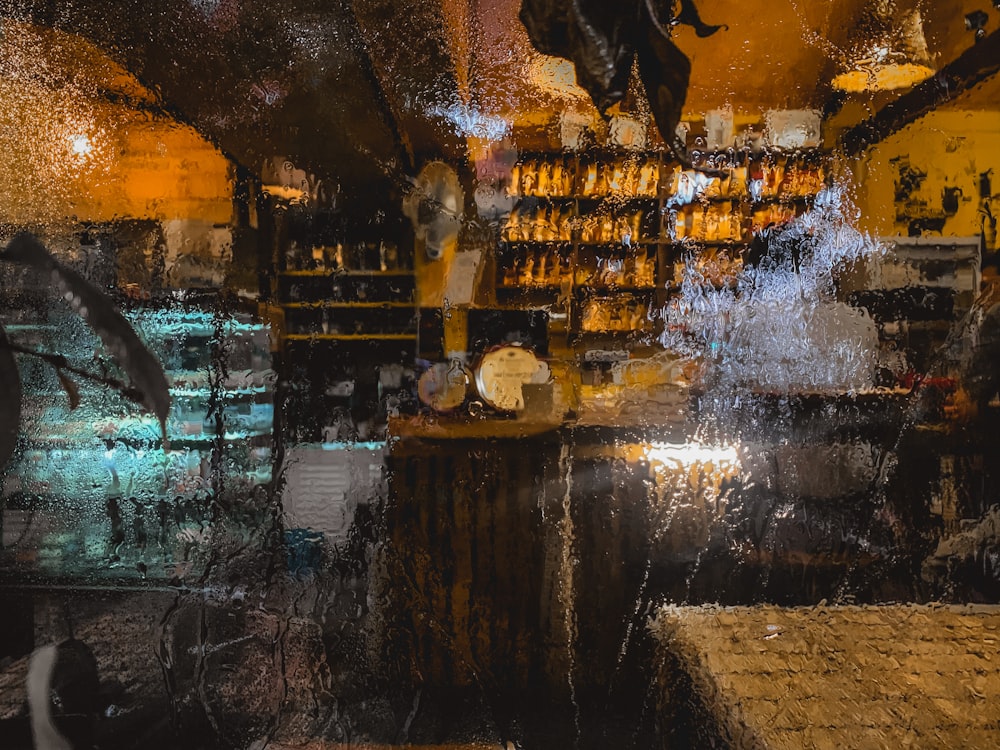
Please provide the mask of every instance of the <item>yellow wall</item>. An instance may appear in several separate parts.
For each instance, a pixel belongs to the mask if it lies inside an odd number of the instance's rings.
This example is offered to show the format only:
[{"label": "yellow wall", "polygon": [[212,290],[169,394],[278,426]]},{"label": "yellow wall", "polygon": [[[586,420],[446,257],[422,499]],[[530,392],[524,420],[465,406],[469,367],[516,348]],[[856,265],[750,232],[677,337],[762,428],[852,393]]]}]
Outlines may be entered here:
[{"label": "yellow wall", "polygon": [[900,157],[905,158],[913,168],[928,175],[913,195],[910,212],[926,211],[928,215],[943,215],[942,194],[946,187],[958,187],[962,192],[956,214],[946,217],[942,234],[952,236],[977,236],[981,230],[979,190],[979,174],[992,168],[992,193],[1000,199],[1000,111],[938,111],[929,114],[874,147],[869,155],[857,164],[858,200],[865,229],[877,235],[907,234],[907,220],[897,220],[897,207],[894,196],[899,164],[891,160]]},{"label": "yellow wall", "polygon": [[[230,164],[222,154],[190,127],[124,110],[114,111],[110,105],[86,108],[86,103],[75,103],[86,114],[73,123],[51,115],[60,108],[46,107],[44,98],[35,102],[16,101],[17,106],[0,107],[0,203],[0,221],[18,224],[50,223],[70,218],[86,222],[105,222],[123,218],[170,220],[176,218],[199,219],[211,223],[229,223],[232,217],[232,185]],[[0,102],[10,102],[5,87],[0,85]],[[75,142],[90,149],[84,153],[74,151]]]},{"label": "yellow wall", "polygon": [[113,168],[121,178],[106,190],[86,192],[82,207],[97,219],[124,215],[136,217],[164,219],[195,219],[208,223],[228,223],[232,220],[233,176],[230,163],[218,150],[190,127],[164,121],[154,121],[140,129],[131,129],[123,135],[121,151]]},{"label": "yellow wall", "polygon": [[[0,40],[0,221],[23,225],[56,224],[62,221],[105,222],[121,219],[193,219],[212,224],[229,223],[232,218],[232,185],[230,164],[224,156],[192,128],[149,112],[155,104],[153,95],[101,52],[78,37],[6,20]],[[111,103],[108,93],[122,98],[121,103]]]}]

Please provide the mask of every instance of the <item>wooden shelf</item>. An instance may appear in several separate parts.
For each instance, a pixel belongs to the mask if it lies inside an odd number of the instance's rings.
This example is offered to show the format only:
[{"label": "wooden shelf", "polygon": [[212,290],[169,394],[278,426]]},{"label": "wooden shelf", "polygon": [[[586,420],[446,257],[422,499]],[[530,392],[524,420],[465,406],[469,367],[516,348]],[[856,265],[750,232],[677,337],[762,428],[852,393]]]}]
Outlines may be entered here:
[{"label": "wooden shelf", "polygon": [[592,241],[584,242],[582,241],[574,243],[581,247],[603,247],[627,250],[631,250],[639,246],[652,246],[656,245],[669,244],[668,240],[653,238],[644,238],[633,240],[629,246],[623,243],[614,241]]},{"label": "wooden shelf", "polygon": [[512,200],[521,201],[529,199],[565,202],[581,201],[600,202],[606,201],[619,202],[636,202],[655,203],[659,201],[661,195],[631,195],[612,193],[606,193],[598,195],[511,195]]},{"label": "wooden shelf", "polygon": [[370,309],[393,308],[405,308],[416,309],[416,304],[412,302],[388,301],[361,301],[357,302],[325,301],[310,302],[286,302],[280,303],[280,307],[291,309]]},{"label": "wooden shelf", "polygon": [[378,270],[370,270],[352,269],[350,270],[343,270],[330,272],[334,275],[347,276],[370,276],[393,277],[414,277],[414,269]]},{"label": "wooden shelf", "polygon": [[278,275],[285,277],[318,277],[331,275],[335,272],[326,270],[288,270],[284,271],[280,271]]},{"label": "wooden shelf", "polygon": [[[667,155],[661,148],[655,147],[632,148],[610,144],[589,146],[584,150],[570,150],[557,152],[542,150],[523,151],[520,155],[520,161],[555,160],[589,160],[625,157],[630,158],[649,158]],[[727,151],[718,151],[719,156],[730,153]],[[702,151],[701,154],[709,154],[717,152]]]},{"label": "wooden shelf", "polygon": [[635,329],[631,328],[623,329],[611,329],[587,330],[581,328],[575,332],[575,336],[588,337],[607,337],[627,335],[652,335],[658,332],[652,328],[642,329]]},{"label": "wooden shelf", "polygon": [[414,271],[410,269],[387,270],[341,269],[309,269],[305,270],[292,270],[280,271],[279,275],[285,277],[332,277],[336,276],[391,277],[406,277],[414,275]]},{"label": "wooden shelf", "polygon": [[284,337],[289,341],[310,341],[314,340],[329,341],[415,341],[417,337],[417,333],[407,334],[401,333],[379,334],[342,334],[317,333],[313,334],[288,334]]},{"label": "wooden shelf", "polygon": [[473,417],[463,414],[420,415],[411,417],[389,417],[388,434],[395,438],[444,439],[469,439],[482,438],[519,439],[557,430],[562,424],[562,418],[556,418],[546,421],[540,421],[528,418],[493,418]]},{"label": "wooden shelf", "polygon": [[751,198],[749,194],[722,196],[706,196],[696,197],[692,200],[684,202],[676,202],[672,200],[677,194],[670,194],[665,199],[665,207],[681,209],[687,207],[694,207],[704,204],[747,203],[753,206],[758,205],[808,203],[815,199],[815,195],[791,195],[765,196],[755,199]]},{"label": "wooden shelf", "polygon": [[536,284],[519,284],[515,285],[501,284],[497,285],[497,289],[504,289],[517,291],[534,290],[559,290],[563,284],[559,283]]},{"label": "wooden shelf", "polygon": [[587,285],[575,285],[573,290],[580,292],[613,294],[622,293],[647,293],[654,292],[660,287],[654,284],[650,286],[643,286],[617,285],[609,286]]},{"label": "wooden shelf", "polygon": [[700,247],[729,248],[747,248],[751,243],[753,239],[733,240],[698,240],[691,238],[681,238],[683,239],[668,241],[666,244],[682,249],[696,249]]},{"label": "wooden shelf", "polygon": [[674,244],[671,240],[655,238],[643,238],[630,241],[630,245],[615,241],[594,241],[560,240],[514,240],[502,239],[503,244],[509,246],[523,246],[546,247],[554,246],[570,252],[574,247],[603,247],[627,251],[642,247],[648,247],[669,244]]},{"label": "wooden shelf", "polygon": [[574,244],[580,244],[568,239],[550,240],[520,240],[502,239],[501,241],[507,245],[521,245],[544,246],[550,246],[563,247],[568,250],[571,250]]},{"label": "wooden shelf", "polygon": [[[266,396],[271,397],[272,393],[267,386],[262,385],[256,387],[234,388],[230,388],[222,390],[216,395],[224,400],[234,400],[238,398],[243,398],[261,396]],[[192,398],[201,397],[209,398],[213,395],[211,387],[206,387],[197,388],[171,388],[170,391],[172,397]]]},{"label": "wooden shelf", "polygon": [[514,201],[534,200],[564,203],[579,202],[643,203],[654,204],[662,200],[668,208],[679,208],[709,203],[748,203],[752,205],[806,203],[815,199],[815,195],[774,195],[764,196],[754,199],[747,193],[735,195],[697,195],[691,200],[681,202],[677,201],[677,194],[667,191],[661,196],[629,196],[616,194],[560,196],[543,196],[527,195],[511,196]]},{"label": "wooden shelf", "polygon": [[[815,194],[799,195],[786,192],[823,177],[824,169],[815,150],[804,155],[769,150],[762,153],[705,151],[697,154],[697,164],[722,168],[786,166],[782,182],[772,181],[778,193],[754,198],[760,183],[741,185],[741,181],[712,183],[711,191],[732,187],[730,194],[704,194],[685,201],[675,190],[675,167],[685,168],[660,150],[590,149],[581,153],[521,153],[516,179],[510,183],[509,194],[518,208],[511,228],[502,230],[496,257],[495,296],[503,304],[555,302],[568,285],[569,336],[592,348],[595,340],[619,341],[654,337],[660,328],[655,324],[648,330],[581,331],[582,311],[589,304],[661,304],[674,294],[678,284],[672,280],[678,260],[688,256],[730,255],[738,259],[754,240],[747,228],[763,221],[762,213],[774,214],[775,222],[798,214],[815,200]],[[654,284],[646,285],[606,283],[607,276],[593,275],[588,283],[577,283],[577,270],[597,267],[595,260],[606,257],[614,259],[636,257],[654,263]],[[503,285],[503,279],[537,256],[554,261],[570,277],[560,285]],[[718,214],[733,239],[672,238],[674,214],[687,217],[688,228],[700,231],[715,225],[710,214]],[[590,233],[593,220],[599,229],[609,216],[617,222],[619,217],[646,236],[630,238],[627,246],[620,231],[601,241],[582,241],[581,222],[587,221],[588,236],[609,236]],[[539,221],[559,215],[550,225],[561,231],[573,228],[571,237],[548,240],[511,239],[521,233],[529,234]],[[608,191],[609,180],[622,173],[624,179],[613,184],[635,187],[641,183],[644,194]],[[807,176],[792,169],[819,169]],[[702,208],[710,213],[705,223],[698,214]],[[550,194],[534,194],[540,183]],[[580,194],[595,185],[599,193]]]},{"label": "wooden shelf", "polygon": [[541,296],[545,296],[551,299],[557,297],[561,290],[561,286],[552,285],[546,286],[509,286],[501,284],[495,287],[497,292],[509,296],[523,296],[527,297],[532,295]]}]

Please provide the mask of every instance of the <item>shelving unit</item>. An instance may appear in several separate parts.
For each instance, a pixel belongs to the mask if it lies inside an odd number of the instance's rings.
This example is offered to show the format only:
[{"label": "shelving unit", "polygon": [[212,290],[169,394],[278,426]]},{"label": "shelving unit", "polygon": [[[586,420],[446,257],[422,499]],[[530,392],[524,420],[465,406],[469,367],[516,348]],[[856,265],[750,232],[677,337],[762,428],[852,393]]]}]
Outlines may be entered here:
[{"label": "shelving unit", "polygon": [[402,269],[321,268],[283,271],[279,273],[277,286],[280,304],[284,312],[286,334],[284,338],[286,346],[317,345],[376,348],[395,344],[412,358],[415,352],[417,336],[417,310],[415,304],[415,282],[412,270]]},{"label": "shelving unit", "polygon": [[[505,226],[497,260],[496,298],[499,304],[545,307],[566,319],[566,333],[571,340],[603,332],[594,328],[602,324],[601,308],[608,311],[606,332],[621,331],[646,313],[664,279],[659,278],[662,195],[661,184],[662,157],[657,153],[589,152],[585,154],[527,154],[513,170],[508,191],[518,200]],[[621,324],[621,313],[628,306],[627,323]]]},{"label": "shelving unit", "polygon": [[[124,314],[165,368],[171,397],[164,445],[158,420],[116,392],[78,379],[80,405],[73,409],[52,368],[29,357],[19,358],[25,392],[22,447],[7,473],[3,520],[7,542],[21,538],[25,543],[4,550],[14,565],[45,575],[166,579],[190,572],[204,550],[200,534],[213,513],[212,498],[236,498],[247,505],[272,478],[275,373],[272,369],[269,328],[246,313],[199,309],[164,299],[125,307]],[[92,358],[101,347],[96,337],[76,315],[52,301],[32,311],[44,319],[37,325],[18,323],[17,341],[59,353],[91,370],[100,370]],[[22,559],[20,549],[31,550]]]},{"label": "shelving unit", "polygon": [[683,168],[659,152],[631,152],[599,150],[576,154],[525,154],[512,171],[507,191],[517,200],[502,233],[496,264],[495,294],[498,304],[544,307],[567,317],[570,342],[601,334],[637,342],[656,330],[649,308],[662,306],[677,289],[687,259],[692,258],[705,269],[705,280],[715,284],[730,283],[742,265],[742,253],[760,229],[789,220],[809,206],[825,180],[819,153],[700,154],[698,166],[727,170],[722,178]]},{"label": "shelving unit", "polygon": [[359,341],[363,342],[374,341],[415,341],[415,335],[407,333],[387,334],[364,333],[360,334],[337,334],[320,333],[316,334],[290,334],[285,337],[289,342],[304,341]]},{"label": "shelving unit", "polygon": [[414,273],[409,268],[337,268],[281,270],[276,278],[278,299],[284,315],[286,333],[283,338],[292,382],[290,393],[296,418],[289,426],[292,442],[314,442],[328,438],[352,440],[370,437],[371,425],[392,388],[382,388],[383,381],[399,378],[388,370],[416,358],[418,335],[418,314]]},{"label": "shelving unit", "polygon": [[380,436],[378,425],[385,422],[383,415],[402,399],[404,365],[415,361],[420,330],[415,277],[412,267],[412,249],[403,230],[407,225],[383,226],[379,237],[369,236],[370,228],[331,224],[314,233],[299,231],[296,220],[307,226],[310,217],[300,215],[287,225],[287,236],[279,236],[271,292],[283,315],[282,344],[288,388],[285,435],[291,443],[312,443],[328,439],[354,441]]},{"label": "shelving unit", "polygon": [[[201,464],[217,462],[223,457],[236,469],[229,478],[252,486],[270,481],[270,453],[274,419],[273,398],[276,376],[271,367],[268,327],[244,314],[148,307],[129,310],[127,316],[164,366],[171,394],[171,410],[167,422],[168,448],[164,451],[158,421],[110,391],[80,382],[81,406],[72,411],[52,372],[34,362],[22,361],[26,384],[30,384],[30,398],[26,399],[26,418],[31,424],[22,459],[12,470],[22,491],[71,498],[75,503],[91,498],[99,502],[108,489],[112,468],[135,495],[148,499],[174,493],[176,488],[207,489],[211,483]],[[64,325],[26,326],[21,338],[46,350],[62,352],[74,360],[96,347],[94,337],[69,317]],[[76,472],[67,475],[56,466],[66,455],[74,457]],[[138,459],[151,454],[160,457],[150,462]]]}]

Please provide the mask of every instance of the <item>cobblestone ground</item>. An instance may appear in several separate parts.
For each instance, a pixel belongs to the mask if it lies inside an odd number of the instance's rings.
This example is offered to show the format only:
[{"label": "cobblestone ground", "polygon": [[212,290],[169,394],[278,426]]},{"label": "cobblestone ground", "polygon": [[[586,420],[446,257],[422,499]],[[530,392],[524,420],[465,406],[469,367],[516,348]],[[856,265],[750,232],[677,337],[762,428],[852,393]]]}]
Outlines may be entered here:
[{"label": "cobblestone ground", "polygon": [[665,607],[658,612],[651,628],[661,647],[660,701],[670,746],[704,740],[741,748],[899,748],[903,747],[990,748],[1000,747],[1000,729],[996,709],[1000,696],[1000,606],[895,606],[788,608],[767,606],[738,608],[700,607]]}]

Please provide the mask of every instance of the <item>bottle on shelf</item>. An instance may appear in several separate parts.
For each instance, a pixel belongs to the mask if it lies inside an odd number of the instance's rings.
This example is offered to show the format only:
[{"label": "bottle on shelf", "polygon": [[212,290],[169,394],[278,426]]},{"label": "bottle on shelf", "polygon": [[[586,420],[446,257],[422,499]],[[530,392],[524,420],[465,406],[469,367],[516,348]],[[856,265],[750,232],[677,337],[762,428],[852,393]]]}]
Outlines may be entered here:
[{"label": "bottle on shelf", "polygon": [[636,191],[638,195],[649,197],[655,197],[658,191],[659,179],[659,164],[651,158],[648,158],[644,164],[640,167],[638,177]]},{"label": "bottle on shelf", "polygon": [[514,198],[520,197],[520,187],[522,168],[523,170],[521,163],[515,163],[511,170],[507,187],[507,193],[509,197]]}]

